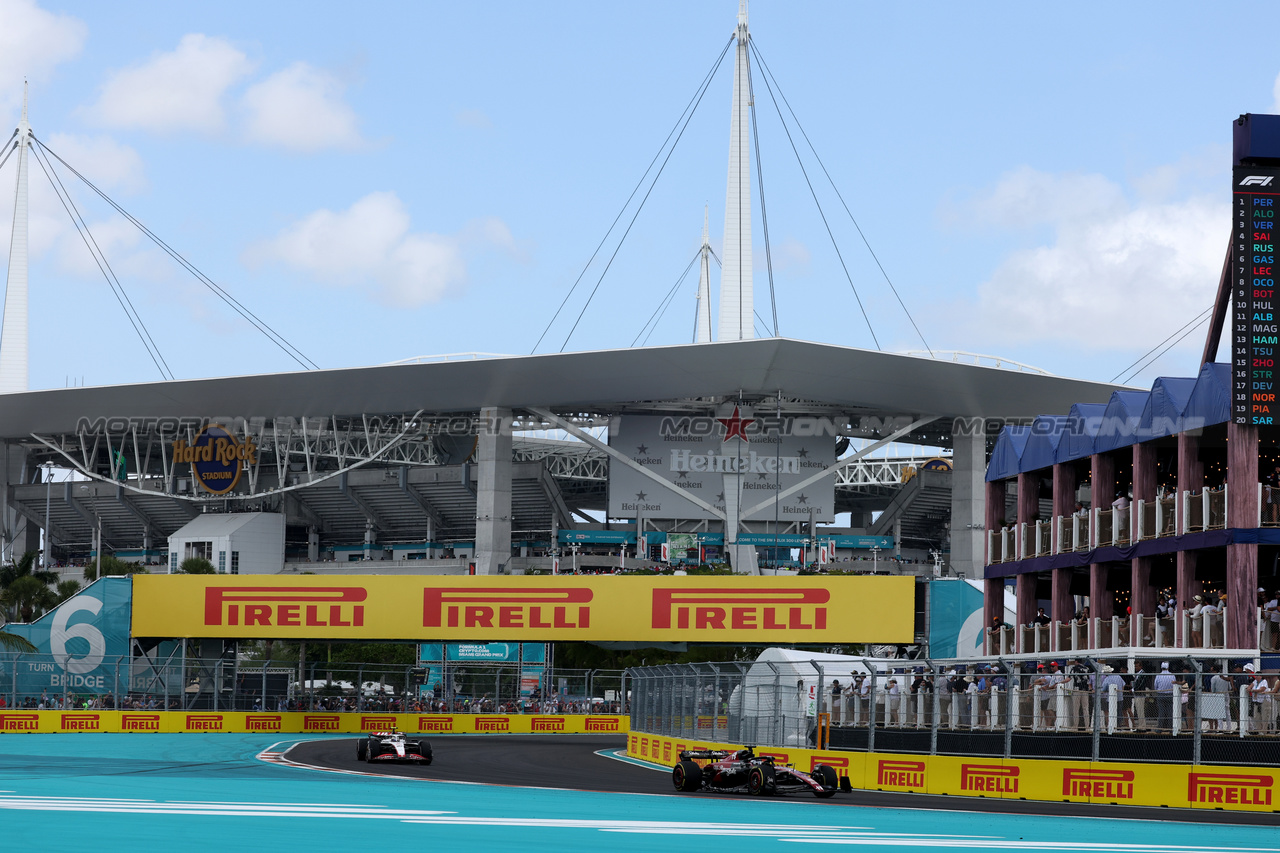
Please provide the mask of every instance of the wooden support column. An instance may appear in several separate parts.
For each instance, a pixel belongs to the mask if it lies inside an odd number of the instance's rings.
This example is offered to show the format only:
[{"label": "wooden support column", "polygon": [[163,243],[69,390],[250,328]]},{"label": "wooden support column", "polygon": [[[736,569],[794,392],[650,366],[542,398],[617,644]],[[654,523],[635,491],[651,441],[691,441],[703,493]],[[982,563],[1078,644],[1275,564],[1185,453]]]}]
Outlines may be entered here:
[{"label": "wooden support column", "polygon": [[1017,599],[1017,623],[1019,627],[1030,623],[1036,615],[1037,607],[1037,574],[1032,572],[1017,575],[1016,595]]},{"label": "wooden support column", "polygon": [[[1156,446],[1152,443],[1138,443],[1132,447],[1133,469],[1133,480],[1130,528],[1131,541],[1136,542],[1139,524],[1137,506],[1139,500],[1149,503],[1156,499]],[[1147,556],[1132,559],[1131,566],[1131,586],[1130,605],[1131,613],[1151,617],[1155,612],[1155,591],[1150,582],[1152,559]]]},{"label": "wooden support column", "polygon": [[[1198,494],[1204,487],[1203,465],[1199,457],[1200,438],[1198,433],[1184,432],[1178,434],[1177,465],[1177,483],[1179,519],[1177,524],[1181,525],[1185,513],[1183,492],[1188,491]],[[1197,552],[1193,550],[1179,550],[1176,555],[1177,576],[1176,585],[1176,598],[1179,609],[1190,608],[1194,596],[1202,592],[1202,585],[1196,578]],[[1185,647],[1187,638],[1182,636],[1183,629],[1182,620],[1179,616],[1174,619],[1175,643],[1176,647]]]},{"label": "wooden support column", "polygon": [[[1115,468],[1114,459],[1105,454],[1093,454],[1091,458],[1091,502],[1093,507],[1109,508],[1115,492]],[[1095,563],[1090,565],[1090,617],[1111,618],[1114,614],[1114,594],[1106,589],[1107,571],[1105,565]],[[1090,635],[1090,647],[1098,648],[1098,638]],[[1095,629],[1092,618],[1089,625],[1090,633]]]},{"label": "wooden support column", "polygon": [[[1006,480],[986,482],[985,526],[988,533],[985,546],[988,550],[985,561],[987,566],[991,564],[992,556],[989,552],[990,546],[990,531],[998,531],[1005,517],[1006,495]],[[1003,618],[1004,608],[1003,578],[987,577],[984,586],[984,629],[989,628],[994,616]]]},{"label": "wooden support column", "polygon": [[[1061,527],[1058,518],[1071,515],[1074,510],[1077,481],[1076,468],[1073,463],[1058,463],[1053,466],[1052,492],[1053,496],[1053,537],[1058,550],[1062,550],[1063,543],[1058,542]],[[1050,618],[1056,621],[1067,622],[1074,617],[1074,602],[1070,592],[1070,583],[1073,569],[1069,568],[1052,569],[1052,597]]]},{"label": "wooden support column", "polygon": [[[1039,514],[1039,498],[1040,476],[1030,473],[1018,474],[1017,517],[1019,524],[1027,523],[1029,530],[1035,516]],[[1019,625],[1024,625],[1031,621],[1036,614],[1037,606],[1036,584],[1037,578],[1035,573],[1018,575],[1017,584],[1017,617]]]},{"label": "wooden support column", "polygon": [[[1257,647],[1256,589],[1258,581],[1257,544],[1232,544],[1227,546],[1227,614],[1226,641],[1229,648],[1249,649]],[[1256,426],[1228,423],[1228,527],[1235,529],[1257,528],[1258,524],[1258,431]]]}]

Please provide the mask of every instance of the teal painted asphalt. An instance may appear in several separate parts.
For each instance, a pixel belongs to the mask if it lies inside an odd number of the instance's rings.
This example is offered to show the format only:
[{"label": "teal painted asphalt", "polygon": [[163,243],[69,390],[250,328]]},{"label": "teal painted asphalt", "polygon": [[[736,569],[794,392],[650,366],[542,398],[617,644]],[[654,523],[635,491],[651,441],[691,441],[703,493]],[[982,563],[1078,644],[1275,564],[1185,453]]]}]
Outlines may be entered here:
[{"label": "teal painted asphalt", "polygon": [[[846,846],[873,850],[936,849],[1172,853],[1176,851],[1274,851],[1280,848],[1280,831],[1273,827],[1248,827],[1086,818],[1060,818],[842,806],[811,800],[738,800],[497,787],[328,773],[263,761],[256,756],[280,742],[279,736],[247,735],[84,734],[86,735],[0,735],[0,836],[5,849],[139,851],[250,847],[275,851],[300,843],[325,845],[325,849],[402,849],[401,844],[430,845],[430,849],[513,850],[795,850],[798,843]],[[438,752],[449,748],[448,738],[433,741]]]}]

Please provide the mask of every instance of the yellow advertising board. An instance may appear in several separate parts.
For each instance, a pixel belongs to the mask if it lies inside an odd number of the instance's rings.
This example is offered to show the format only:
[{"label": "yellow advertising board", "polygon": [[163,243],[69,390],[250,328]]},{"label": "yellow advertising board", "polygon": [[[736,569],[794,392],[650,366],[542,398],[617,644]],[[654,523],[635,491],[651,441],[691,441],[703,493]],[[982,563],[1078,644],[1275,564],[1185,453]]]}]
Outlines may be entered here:
[{"label": "yellow advertising board", "polygon": [[629,730],[629,717],[617,715],[568,715],[534,714],[485,715],[451,714],[300,712],[164,711],[120,711],[90,710],[76,711],[0,710],[0,734],[49,733],[236,733],[327,734],[398,730],[413,734],[597,734],[624,733]]},{"label": "yellow advertising board", "polygon": [[534,576],[530,577],[138,575],[133,578],[132,633],[138,637],[197,637],[246,639],[596,641],[678,641],[755,643],[905,643],[914,639],[914,579],[910,577],[860,576],[749,577],[723,576]]},{"label": "yellow advertising board", "polygon": [[[907,793],[1106,804],[1203,808],[1251,811],[1280,811],[1280,772],[1273,768],[1076,761],[853,752],[799,748],[757,748],[755,752],[807,771],[820,762],[834,768],[838,777],[847,777],[852,788]],[[632,731],[627,736],[629,756],[672,767],[683,749],[740,749],[743,745],[690,740]]]}]

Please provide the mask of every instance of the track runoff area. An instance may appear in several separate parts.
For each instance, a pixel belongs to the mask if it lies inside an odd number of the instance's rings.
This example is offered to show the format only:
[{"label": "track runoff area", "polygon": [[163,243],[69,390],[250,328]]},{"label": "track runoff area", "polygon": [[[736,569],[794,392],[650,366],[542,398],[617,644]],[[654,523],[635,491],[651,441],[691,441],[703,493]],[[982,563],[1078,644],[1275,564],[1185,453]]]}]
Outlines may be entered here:
[{"label": "track runoff area", "polygon": [[528,850],[600,849],[621,850],[687,849],[703,844],[731,844],[735,850],[794,850],[797,842],[876,849],[1075,850],[1151,853],[1276,850],[1276,830],[1268,815],[1213,813],[1191,816],[1204,822],[1133,820],[1129,817],[1183,818],[1182,812],[1111,808],[1097,818],[1065,813],[1066,805],[1021,802],[1021,813],[993,813],[982,809],[1019,807],[1008,803],[861,792],[841,793],[829,800],[674,793],[668,769],[620,759],[622,736],[443,736],[431,738],[435,759],[430,767],[374,767],[357,761],[353,735],[285,739],[259,734],[159,734],[14,736],[0,737],[0,806],[7,845],[51,850],[190,849],[207,844],[295,845],[300,842],[358,849],[406,844]]}]

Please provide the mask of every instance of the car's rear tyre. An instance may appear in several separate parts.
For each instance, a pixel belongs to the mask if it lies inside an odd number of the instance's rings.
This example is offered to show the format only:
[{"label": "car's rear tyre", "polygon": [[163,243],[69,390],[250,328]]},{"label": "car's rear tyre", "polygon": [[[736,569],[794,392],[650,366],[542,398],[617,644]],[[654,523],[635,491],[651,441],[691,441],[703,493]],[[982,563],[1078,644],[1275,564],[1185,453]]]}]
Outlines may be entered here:
[{"label": "car's rear tyre", "polygon": [[357,742],[357,760],[362,761],[367,761],[368,742],[367,739],[362,739]]},{"label": "car's rear tyre", "polygon": [[749,772],[748,779],[748,793],[758,796],[771,795],[776,791],[776,782],[774,768],[766,764],[752,766]]},{"label": "car's rear tyre", "polygon": [[672,770],[672,781],[677,791],[687,792],[699,790],[702,783],[702,770],[695,762],[686,759],[679,762]]},{"label": "car's rear tyre", "polygon": [[823,786],[824,790],[814,792],[816,797],[821,798],[828,798],[834,796],[839,786],[839,780],[833,768],[826,765],[816,765],[811,775],[819,784]]}]

